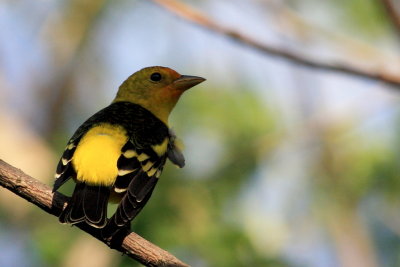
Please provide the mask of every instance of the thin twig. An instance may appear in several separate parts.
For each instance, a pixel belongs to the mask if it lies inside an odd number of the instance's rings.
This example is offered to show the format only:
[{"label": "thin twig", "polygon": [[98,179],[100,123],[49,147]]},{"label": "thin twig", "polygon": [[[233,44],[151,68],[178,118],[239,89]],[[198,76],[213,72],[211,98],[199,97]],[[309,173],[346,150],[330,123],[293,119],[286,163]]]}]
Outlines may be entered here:
[{"label": "thin twig", "polygon": [[292,51],[284,49],[280,47],[274,47],[270,45],[264,44],[242,33],[222,26],[212,20],[198,11],[176,0],[151,0],[154,2],[177,16],[197,25],[201,26],[211,31],[225,36],[239,43],[257,50],[270,55],[279,57],[304,66],[311,68],[337,72],[383,82],[389,84],[394,85],[398,88],[400,88],[400,75],[383,71],[381,69],[377,70],[367,69],[360,66],[355,66],[351,63],[338,63],[340,62],[332,63],[326,62]]},{"label": "thin twig", "polygon": [[[20,170],[12,166],[0,159],[0,185],[39,207],[43,210],[52,215],[59,216],[63,208],[64,204],[68,201],[68,197],[60,193],[56,192],[53,194],[50,187],[29,176]],[[114,246],[113,248],[123,253],[147,266],[189,266],[171,254],[132,232],[124,237],[120,246]],[[83,225],[77,225],[79,228],[105,243],[101,238],[98,231],[94,228]]]},{"label": "thin twig", "polygon": [[388,14],[390,19],[400,38],[400,16],[399,11],[400,10],[396,9],[396,5],[394,4],[393,0],[382,0],[382,3],[386,10],[387,14]]}]

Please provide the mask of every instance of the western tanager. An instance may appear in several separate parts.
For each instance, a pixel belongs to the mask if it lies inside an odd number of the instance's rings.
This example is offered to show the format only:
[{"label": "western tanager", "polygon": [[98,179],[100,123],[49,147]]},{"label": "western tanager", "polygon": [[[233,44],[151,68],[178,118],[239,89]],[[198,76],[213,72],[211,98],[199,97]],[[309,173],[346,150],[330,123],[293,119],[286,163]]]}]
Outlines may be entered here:
[{"label": "western tanager", "polygon": [[[143,69],[133,74],[120,86],[116,96],[110,105],[96,113],[80,126],[69,141],[57,167],[53,191],[55,191],[68,180],[72,177],[76,184],[72,197],[59,217],[61,223],[74,224],[84,222],[94,227],[107,229],[107,235],[111,236],[119,229],[130,226],[130,221],[139,213],[150,197],[162,171],[167,158],[174,164],[180,167],[184,166],[185,162],[184,158],[176,143],[176,137],[168,125],[168,116],[184,91],[204,81],[201,77],[182,75],[169,68],[156,66]],[[119,201],[118,208],[111,218],[107,218],[107,204],[109,200]]]}]

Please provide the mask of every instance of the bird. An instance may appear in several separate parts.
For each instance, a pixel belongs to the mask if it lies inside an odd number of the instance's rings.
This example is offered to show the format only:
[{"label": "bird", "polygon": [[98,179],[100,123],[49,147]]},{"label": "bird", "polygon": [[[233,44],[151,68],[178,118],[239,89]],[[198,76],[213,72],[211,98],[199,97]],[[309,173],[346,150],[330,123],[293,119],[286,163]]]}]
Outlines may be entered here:
[{"label": "bird", "polygon": [[[140,70],[132,74],[120,85],[115,98],[110,105],[100,110],[84,122],[75,132],[69,140],[58,164],[56,170],[53,192],[57,191],[63,184],[72,178],[75,183],[75,187],[71,197],[59,217],[59,221],[64,224],[72,224],[85,223],[92,227],[104,230],[104,237],[109,238],[116,234],[120,229],[126,228],[130,229],[130,223],[142,209],[149,199],[159,179],[167,159],[180,168],[184,167],[185,160],[175,134],[168,125],[168,117],[182,94],[188,89],[204,81],[203,77],[182,75],[170,68],[159,66],[152,66]],[[115,212],[109,219],[107,215],[107,208],[109,202],[119,203]]]}]

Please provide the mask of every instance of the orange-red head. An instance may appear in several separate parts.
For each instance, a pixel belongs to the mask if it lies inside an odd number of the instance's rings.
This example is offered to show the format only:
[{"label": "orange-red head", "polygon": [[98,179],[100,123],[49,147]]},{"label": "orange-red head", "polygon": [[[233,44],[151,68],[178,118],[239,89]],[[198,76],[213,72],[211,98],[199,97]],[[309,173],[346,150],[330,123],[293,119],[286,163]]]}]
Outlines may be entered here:
[{"label": "orange-red head", "polygon": [[126,80],[121,85],[113,102],[127,101],[138,104],[147,109],[165,123],[167,124],[169,115],[184,91],[206,80],[200,77],[194,76],[182,75],[167,67],[155,66],[145,68],[138,71],[133,74]]}]

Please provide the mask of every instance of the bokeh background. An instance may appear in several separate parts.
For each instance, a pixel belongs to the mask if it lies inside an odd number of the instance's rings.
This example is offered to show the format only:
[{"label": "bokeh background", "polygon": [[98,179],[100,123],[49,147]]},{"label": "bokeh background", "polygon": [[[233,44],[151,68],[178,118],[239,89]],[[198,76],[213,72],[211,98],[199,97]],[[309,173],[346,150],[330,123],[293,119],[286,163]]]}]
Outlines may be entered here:
[{"label": "bokeh background", "polygon": [[[51,186],[56,163],[68,139],[82,122],[98,110],[109,104],[121,82],[139,68],[154,65],[169,66],[184,74],[203,76],[208,81],[185,93],[172,115],[170,123],[185,144],[186,167],[181,170],[168,164],[151,200],[132,224],[133,230],[193,266],[230,266],[353,267],[400,266],[400,86],[386,84],[380,81],[316,68],[310,69],[285,59],[264,53],[180,18],[151,1],[137,0],[108,1],[104,0],[66,1],[44,0],[0,0],[0,158]],[[400,76],[400,32],[384,5],[387,0],[219,0],[180,1],[221,25],[267,45],[293,52],[330,64],[338,63]],[[0,188],[0,266],[122,267],[139,265],[78,230],[58,223],[57,219]],[[62,192],[71,191],[71,183]]]}]

